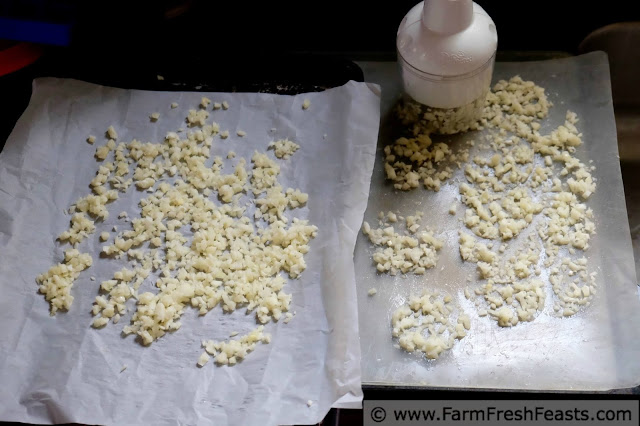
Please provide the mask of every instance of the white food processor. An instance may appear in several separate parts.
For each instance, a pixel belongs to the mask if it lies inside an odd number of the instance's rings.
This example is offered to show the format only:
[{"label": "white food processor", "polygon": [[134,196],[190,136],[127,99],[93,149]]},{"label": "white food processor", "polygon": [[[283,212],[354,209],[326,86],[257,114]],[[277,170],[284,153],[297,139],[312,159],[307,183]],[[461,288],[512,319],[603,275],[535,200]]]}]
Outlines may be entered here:
[{"label": "white food processor", "polygon": [[425,0],[412,8],[402,20],[397,33],[397,50],[406,107],[419,114],[421,120],[426,120],[432,132],[450,134],[476,128],[482,113],[485,98],[491,83],[497,45],[497,31],[494,22],[482,7],[470,0]]}]

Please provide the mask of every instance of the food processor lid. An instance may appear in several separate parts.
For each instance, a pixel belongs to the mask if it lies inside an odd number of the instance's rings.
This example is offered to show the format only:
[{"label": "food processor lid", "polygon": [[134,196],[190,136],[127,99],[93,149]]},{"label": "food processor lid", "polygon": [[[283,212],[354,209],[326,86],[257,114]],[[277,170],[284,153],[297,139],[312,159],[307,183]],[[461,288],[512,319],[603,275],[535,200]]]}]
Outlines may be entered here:
[{"label": "food processor lid", "polygon": [[419,72],[436,76],[459,76],[471,73],[481,68],[491,60],[497,48],[497,32],[494,22],[480,6],[470,0],[425,0],[412,8],[402,21],[398,29],[397,44],[398,53],[404,61]]}]

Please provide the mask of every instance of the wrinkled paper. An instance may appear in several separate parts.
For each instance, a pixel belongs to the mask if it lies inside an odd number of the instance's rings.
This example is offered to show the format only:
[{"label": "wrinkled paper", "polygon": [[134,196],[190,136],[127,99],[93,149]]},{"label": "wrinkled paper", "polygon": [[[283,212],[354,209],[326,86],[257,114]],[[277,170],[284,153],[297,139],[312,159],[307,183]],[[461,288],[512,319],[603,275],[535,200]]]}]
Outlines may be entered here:
[{"label": "wrinkled paper", "polygon": [[[445,241],[436,267],[427,271],[423,276],[377,274],[371,257],[373,249],[364,234],[358,237],[355,255],[361,341],[363,385],[596,391],[637,386],[640,382],[640,303],[638,299],[634,262],[619,161],[607,58],[601,51],[576,57],[540,62],[496,63],[493,80],[508,79],[516,75],[544,87],[553,106],[542,123],[541,133],[546,134],[564,122],[567,109],[577,113],[579,120],[576,126],[583,135],[583,145],[577,148],[576,156],[586,164],[593,164],[596,168],[592,173],[597,180],[597,191],[586,203],[594,212],[596,231],[586,252],[589,272],[597,272],[597,293],[590,306],[570,318],[552,317],[554,298],[548,285],[545,309],[534,321],[503,329],[491,318],[478,316],[477,308],[462,295],[464,288],[470,285],[466,277],[476,277],[475,265],[460,259],[457,230],[463,225],[457,220],[464,214],[464,207],[459,203],[458,183],[465,180],[463,170],[456,170],[453,177],[436,193],[421,188],[408,192],[394,191],[393,187],[384,177],[382,148],[391,141],[397,129],[388,128],[386,117],[399,95],[401,89],[396,64],[362,63],[365,79],[380,84],[383,90],[381,135],[365,220],[377,226],[377,212],[397,211],[404,216],[424,211],[422,223],[435,230],[435,234]],[[419,295],[425,288],[451,294],[471,320],[471,331],[438,359],[430,361],[395,348],[391,333],[391,315],[413,295]],[[463,144],[468,139],[482,140],[484,132],[470,132],[453,138],[451,143]],[[525,247],[526,240],[522,235],[511,245],[514,252]],[[457,216],[450,215],[447,211],[454,202],[458,207]],[[375,297],[366,297],[370,287],[378,289]],[[543,270],[541,277],[546,280],[547,271]],[[470,159],[476,155],[472,149]]]},{"label": "wrinkled paper", "polygon": [[[358,408],[362,400],[355,277],[352,255],[366,205],[375,154],[379,120],[380,91],[377,85],[352,82],[323,92],[288,96],[248,93],[153,92],[110,88],[73,80],[47,78],[34,80],[31,102],[16,125],[0,157],[0,420],[40,423],[137,424],[267,424],[318,423],[332,406]],[[272,335],[271,344],[260,344],[244,361],[233,367],[218,367],[211,361],[201,369],[196,367],[203,339],[225,340],[233,330],[245,334],[256,327],[255,315],[246,315],[244,308],[225,315],[219,306],[201,318],[195,309],[186,307],[181,329],[145,347],[120,333],[131,317],[132,309],[117,323],[100,330],[91,328],[91,308],[102,280],[110,279],[127,261],[100,258],[99,232],[129,229],[131,224],[118,218],[118,213],[126,210],[131,218],[139,216],[138,200],[145,195],[132,187],[109,207],[110,216],[104,223],[96,222],[96,232],[77,247],[93,257],[94,265],[80,274],[72,290],[75,299],[69,312],[50,317],[48,304],[37,291],[36,276],[62,260],[64,248],[55,238],[69,226],[70,216],[62,212],[80,197],[89,194],[88,184],[100,164],[93,158],[96,147],[106,144],[104,131],[113,124],[121,141],[161,141],[166,133],[186,126],[184,120],[189,109],[197,109],[203,95],[217,102],[228,101],[231,109],[212,111],[209,118],[231,133],[227,141],[215,137],[211,155],[225,157],[232,149],[237,155],[234,160],[224,160],[228,171],[243,157],[249,163],[254,150],[264,152],[271,141],[287,137],[302,146],[289,160],[279,160],[282,186],[299,188],[310,195],[307,206],[287,213],[308,220],[320,229],[305,258],[308,267],[298,280],[289,280],[285,289],[293,294],[291,311],[297,313],[289,323],[270,323],[264,330]],[[147,279],[139,291],[151,290],[154,284]],[[158,123],[150,123],[149,114],[160,112]],[[85,141],[90,133],[98,137],[94,146]],[[300,108],[304,99],[312,101],[308,111]],[[239,129],[248,133],[243,139],[235,135]],[[171,110],[170,103],[177,102],[179,107]]]}]

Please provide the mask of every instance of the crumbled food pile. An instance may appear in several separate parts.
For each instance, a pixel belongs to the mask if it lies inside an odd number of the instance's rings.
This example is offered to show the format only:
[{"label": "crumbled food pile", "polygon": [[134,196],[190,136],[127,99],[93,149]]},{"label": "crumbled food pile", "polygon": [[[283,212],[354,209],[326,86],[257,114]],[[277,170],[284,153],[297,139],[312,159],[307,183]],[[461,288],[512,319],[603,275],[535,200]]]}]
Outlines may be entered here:
[{"label": "crumbled food pile", "polygon": [[429,359],[436,359],[445,351],[452,348],[455,341],[464,338],[471,327],[470,318],[464,314],[458,315],[454,322],[454,317],[460,308],[453,306],[451,296],[425,291],[420,297],[412,296],[407,304],[397,309],[392,316],[392,336],[398,339],[398,347],[408,352],[421,352]]},{"label": "crumbled food pile", "polygon": [[394,189],[409,190],[416,188],[422,184],[427,188],[437,191],[440,189],[440,185],[452,176],[453,171],[447,162],[463,162],[468,160],[468,151],[464,151],[454,154],[446,143],[433,143],[428,133],[422,133],[410,138],[404,137],[397,139],[393,145],[388,145],[384,148],[385,158],[385,172],[388,179],[394,182]]},{"label": "crumbled food pile", "polygon": [[428,130],[428,133],[449,134],[453,134],[470,130],[475,130],[480,128],[478,121],[482,118],[487,94],[485,91],[478,98],[467,104],[456,108],[434,108],[419,103],[410,98],[406,97],[401,105],[398,109],[398,117],[406,124],[418,122],[420,126]]},{"label": "crumbled food pile", "polygon": [[64,254],[64,262],[56,265],[51,268],[44,274],[38,276],[36,281],[40,284],[39,289],[40,293],[44,294],[46,299],[50,304],[52,316],[60,309],[68,310],[73,302],[74,298],[71,294],[71,290],[73,283],[78,277],[81,272],[92,265],[92,259],[87,253],[81,253],[75,249],[67,249]]},{"label": "crumbled food pile", "polygon": [[[130,225],[118,232],[115,226],[112,244],[103,246],[102,255],[131,262],[116,272],[112,278],[102,281],[92,311],[94,328],[100,328],[111,322],[115,324],[132,308],[126,303],[134,298],[135,304],[129,324],[123,327],[123,334],[136,334],[144,345],[149,345],[169,332],[178,330],[186,307],[196,308],[202,316],[219,305],[226,312],[243,309],[254,314],[257,322],[263,324],[283,318],[287,323],[293,316],[289,311],[291,295],[285,291],[286,279],[298,278],[306,268],[305,255],[310,249],[310,241],[316,236],[317,227],[293,216],[295,210],[304,207],[309,197],[298,188],[286,188],[279,182],[280,166],[278,159],[287,160],[301,147],[292,141],[280,140],[264,146],[264,153],[255,151],[251,159],[240,158],[226,162],[220,157],[211,158],[211,149],[220,133],[219,124],[208,121],[211,100],[203,96],[198,109],[190,110],[186,118],[189,130],[184,137],[172,131],[159,143],[137,141],[121,142],[113,125],[106,131],[107,143],[97,148],[95,156],[102,161],[95,178],[90,182],[91,194],[77,200],[70,209],[73,214],[69,229],[60,234],[58,241],[76,246],[93,234],[101,222],[109,217],[108,205],[133,186],[146,193],[139,203],[139,217],[131,217],[124,211],[118,217]],[[39,288],[51,306],[51,316],[61,309],[69,310],[73,302],[72,287],[81,272],[92,265],[92,257],[73,248],[65,252],[64,261],[38,277]],[[204,366],[212,355],[218,364],[233,365],[244,358],[259,342],[268,343],[270,339],[261,326],[244,336],[224,342],[203,342],[206,351],[197,361],[198,366]],[[230,105],[226,101],[213,104],[213,109],[229,109]],[[102,232],[97,236],[102,241],[110,240],[109,232]],[[155,290],[141,290],[142,285],[152,283]],[[273,147],[276,159],[270,158],[266,150]],[[230,152],[226,159],[234,159]]]},{"label": "crumbled food pile", "polygon": [[385,216],[383,211],[379,213],[379,228],[372,228],[367,221],[363,223],[363,232],[376,247],[373,257],[378,272],[387,272],[394,276],[399,272],[404,274],[411,273],[418,275],[424,274],[426,269],[433,268],[437,263],[437,252],[443,245],[442,241],[434,237],[433,232],[428,230],[418,233],[420,226],[419,221],[422,215],[420,212],[406,218],[405,232],[403,234],[397,233],[391,223],[397,222],[398,218],[395,213],[390,212]]},{"label": "crumbled food pile", "polygon": [[274,150],[274,154],[275,154],[277,158],[284,159],[288,159],[292,155],[300,148],[298,144],[287,139],[283,139],[270,143],[269,148]]},{"label": "crumbled food pile", "polygon": [[[576,156],[576,150],[584,142],[577,127],[578,116],[567,110],[564,123],[543,133],[544,121],[553,105],[547,98],[544,88],[514,76],[508,81],[499,81],[487,95],[481,119],[468,128],[483,131],[464,144],[451,145],[433,140],[433,117],[410,103],[400,104],[398,114],[409,133],[385,148],[385,174],[397,190],[411,190],[422,185],[427,190],[438,191],[446,184],[455,185],[459,203],[448,207],[448,212],[459,218],[459,250],[462,261],[475,263],[477,271],[476,282],[465,291],[467,298],[474,300],[480,316],[490,315],[501,326],[513,326],[523,321],[532,321],[544,309],[546,289],[550,287],[553,295],[553,312],[559,316],[571,316],[578,312],[580,307],[588,305],[596,292],[595,272],[588,272],[587,259],[584,254],[596,229],[592,210],[586,203],[596,190],[596,179],[590,174],[595,168],[584,163]],[[395,247],[393,229],[374,230],[365,222],[363,229],[373,242]],[[408,256],[400,272],[414,271],[420,265]],[[458,171],[462,175],[458,181],[450,178]],[[384,270],[385,262],[376,262],[379,270]]]},{"label": "crumbled food pile", "polygon": [[206,350],[202,354],[200,360],[206,359],[205,364],[208,359],[209,355],[214,357],[216,364],[234,365],[239,361],[245,358],[247,354],[254,350],[257,343],[269,343],[271,338],[269,334],[263,334],[264,326],[260,326],[248,334],[240,337],[236,339],[232,339],[226,342],[218,342],[210,340],[202,342],[202,347]]}]

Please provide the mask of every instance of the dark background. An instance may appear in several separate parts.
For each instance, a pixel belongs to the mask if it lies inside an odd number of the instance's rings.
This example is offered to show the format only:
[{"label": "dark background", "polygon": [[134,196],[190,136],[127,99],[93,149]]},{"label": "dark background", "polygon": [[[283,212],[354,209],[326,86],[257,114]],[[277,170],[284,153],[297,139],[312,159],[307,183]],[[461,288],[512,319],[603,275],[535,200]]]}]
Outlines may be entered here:
[{"label": "dark background", "polygon": [[[207,51],[223,64],[225,55],[294,52],[365,54],[394,54],[397,27],[408,10],[416,4],[416,0],[378,1],[350,0],[300,1],[257,1],[167,0],[157,1],[114,0],[90,2],[77,8],[78,24],[75,41],[90,49],[97,47],[123,47],[125,51],[150,54],[164,52],[166,60],[180,60],[180,57],[166,58],[166,54]],[[640,20],[636,1],[593,2],[562,0],[515,1],[481,0],[477,1],[492,17],[498,28],[500,50],[549,50],[575,52],[581,40],[594,29],[615,22]]]},{"label": "dark background", "polygon": [[[20,82],[39,76],[71,77],[116,87],[162,90],[253,91],[262,90],[260,86],[276,80],[296,90],[314,90],[341,84],[350,79],[361,80],[361,73],[349,65],[349,60],[395,60],[395,41],[398,24],[417,0],[376,1],[370,0],[281,1],[203,0],[0,0],[0,18],[20,19],[59,23],[69,28],[70,34],[68,46],[46,46],[45,53]],[[508,1],[478,0],[479,4],[491,15],[498,28],[498,60],[519,60],[542,59],[577,53],[580,42],[593,30],[615,22],[640,21],[640,13],[635,1],[591,2],[568,0]],[[11,78],[1,77],[0,90],[18,90]],[[47,44],[47,35],[32,32],[22,35]],[[0,130],[0,143],[4,142],[7,133]],[[158,74],[165,77],[165,83],[155,80]],[[8,32],[0,28],[0,40]],[[0,41],[0,49],[9,41]],[[48,44],[57,42],[50,36]]]},{"label": "dark background", "polygon": [[[298,1],[173,0],[0,0],[0,15],[74,24],[73,45],[93,56],[105,48],[128,56],[161,58],[165,61],[180,61],[188,58],[168,55],[206,52],[223,62],[222,55],[243,53],[254,54],[295,52],[366,54],[393,54],[395,50],[395,36],[398,25],[405,14],[418,1],[414,0],[378,1],[352,0]],[[549,50],[575,52],[579,43],[590,32],[609,23],[640,20],[636,1],[595,2],[568,0],[507,1],[500,0],[478,0],[480,4],[494,20],[499,31],[499,50]]]}]

